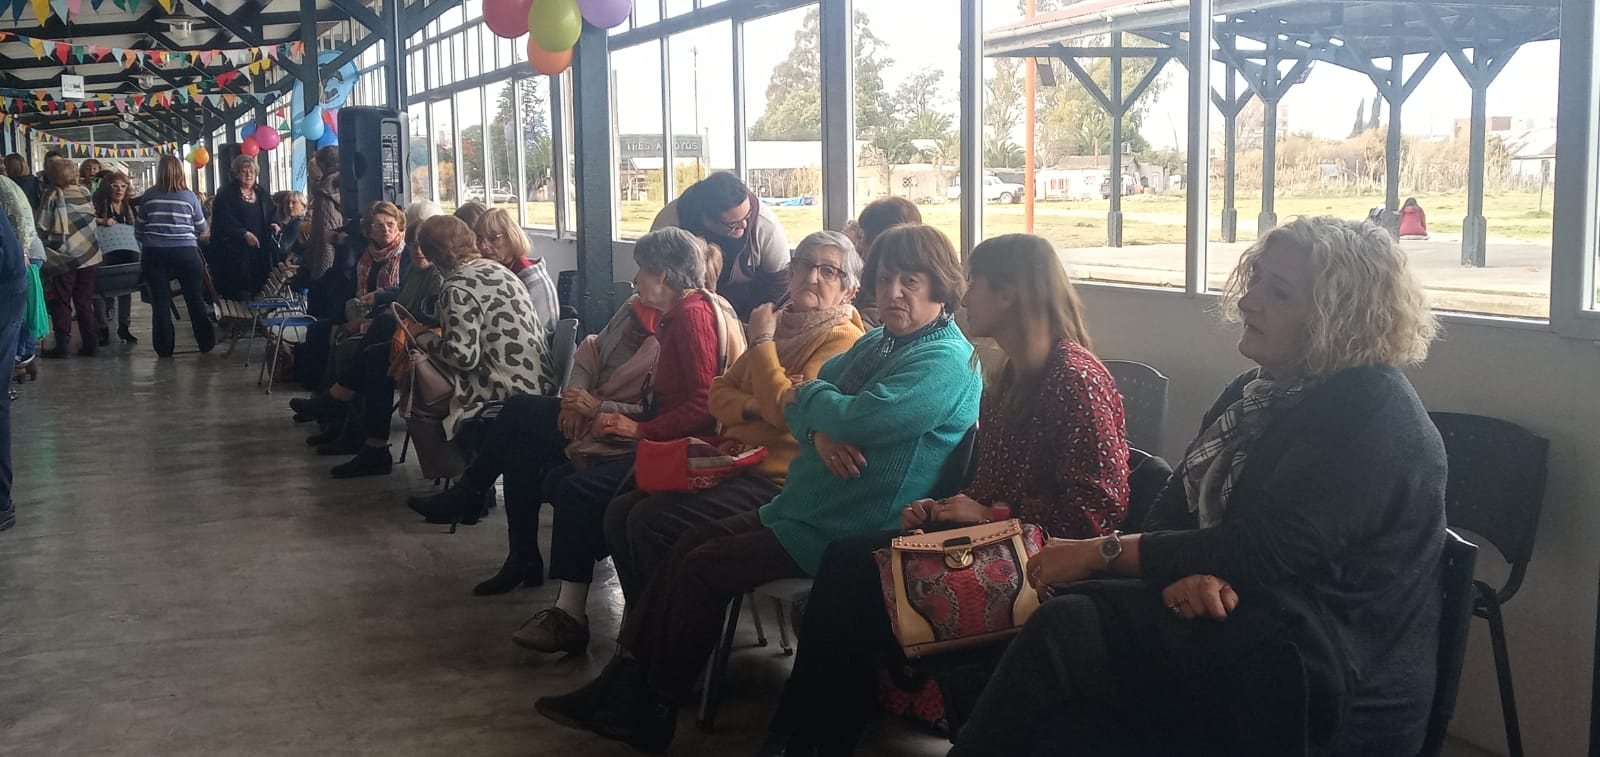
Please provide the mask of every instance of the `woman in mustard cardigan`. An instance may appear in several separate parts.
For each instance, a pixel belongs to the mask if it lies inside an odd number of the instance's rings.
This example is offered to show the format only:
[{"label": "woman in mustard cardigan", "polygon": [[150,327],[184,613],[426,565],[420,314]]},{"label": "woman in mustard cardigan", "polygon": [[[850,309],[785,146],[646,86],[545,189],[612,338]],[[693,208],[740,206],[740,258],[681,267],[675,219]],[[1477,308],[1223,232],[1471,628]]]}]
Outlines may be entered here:
[{"label": "woman in mustard cardigan", "polygon": [[755,471],[693,494],[627,494],[613,501],[606,512],[605,534],[625,597],[637,597],[677,540],[689,528],[753,511],[772,500],[781,490],[791,460],[799,454],[799,444],[790,433],[780,400],[796,379],[815,380],[824,362],[848,349],[865,331],[851,299],[857,290],[863,264],[850,241],[839,232],[823,231],[811,234],[800,243],[789,264],[789,303],[776,312],[770,304],[757,307],[750,319],[751,348],[713,382],[708,400],[711,411],[723,428],[722,438],[745,447],[767,447],[767,456]]},{"label": "woman in mustard cardigan", "polygon": [[944,463],[977,419],[982,384],[971,346],[950,316],[965,290],[965,277],[949,238],[931,226],[905,225],[886,232],[874,245],[879,262],[875,298],[885,325],[866,334],[848,351],[825,362],[816,379],[785,390],[780,401],[785,422],[800,445],[780,494],[760,509],[697,527],[682,535],[640,599],[630,604],[619,639],[620,652],[595,681],[570,694],[537,700],[536,709],[563,725],[591,730],[648,752],[664,752],[672,740],[678,704],[688,698],[720,633],[727,601],[768,581],[815,574],[826,545],[841,536],[896,527],[903,503],[935,495]]}]

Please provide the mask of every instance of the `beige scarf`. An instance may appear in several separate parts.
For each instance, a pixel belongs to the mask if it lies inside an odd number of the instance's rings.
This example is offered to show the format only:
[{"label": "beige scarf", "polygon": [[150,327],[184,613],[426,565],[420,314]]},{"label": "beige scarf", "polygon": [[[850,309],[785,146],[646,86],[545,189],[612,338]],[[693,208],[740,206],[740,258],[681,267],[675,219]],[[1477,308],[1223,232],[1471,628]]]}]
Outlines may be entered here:
[{"label": "beige scarf", "polygon": [[804,368],[805,361],[816,352],[830,335],[834,327],[849,320],[854,307],[847,302],[835,307],[809,312],[794,312],[788,304],[779,312],[774,338],[780,364],[788,371],[798,371]]}]

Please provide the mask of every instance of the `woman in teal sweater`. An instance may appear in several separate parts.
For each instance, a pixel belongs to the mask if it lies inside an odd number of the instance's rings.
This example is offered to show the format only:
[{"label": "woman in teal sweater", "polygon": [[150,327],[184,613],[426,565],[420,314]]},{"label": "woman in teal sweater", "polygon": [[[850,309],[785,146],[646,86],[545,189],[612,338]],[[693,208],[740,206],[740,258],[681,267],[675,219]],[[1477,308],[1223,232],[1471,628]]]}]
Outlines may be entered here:
[{"label": "woman in teal sweater", "polygon": [[883,326],[866,334],[848,351],[826,362],[817,378],[785,393],[785,419],[800,445],[781,494],[758,511],[702,526],[684,534],[635,607],[629,608],[619,640],[621,651],[596,680],[570,694],[538,700],[538,711],[565,725],[592,730],[650,752],[664,751],[673,738],[677,704],[687,698],[719,636],[727,601],[762,584],[777,579],[812,575],[831,540],[856,533],[897,527],[903,503],[951,492],[934,491],[946,459],[977,420],[982,385],[971,347],[950,316],[963,297],[965,277],[950,241],[935,228],[917,225],[894,228],[877,239],[872,269]]}]

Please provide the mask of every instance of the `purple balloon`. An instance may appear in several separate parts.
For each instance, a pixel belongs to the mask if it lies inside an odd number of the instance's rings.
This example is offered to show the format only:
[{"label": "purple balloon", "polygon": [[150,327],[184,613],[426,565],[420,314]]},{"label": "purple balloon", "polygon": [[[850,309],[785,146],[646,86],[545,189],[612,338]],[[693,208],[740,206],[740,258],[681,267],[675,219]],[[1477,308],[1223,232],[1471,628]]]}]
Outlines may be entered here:
[{"label": "purple balloon", "polygon": [[578,0],[579,9],[585,21],[597,27],[608,29],[618,26],[627,20],[632,10],[632,0]]}]

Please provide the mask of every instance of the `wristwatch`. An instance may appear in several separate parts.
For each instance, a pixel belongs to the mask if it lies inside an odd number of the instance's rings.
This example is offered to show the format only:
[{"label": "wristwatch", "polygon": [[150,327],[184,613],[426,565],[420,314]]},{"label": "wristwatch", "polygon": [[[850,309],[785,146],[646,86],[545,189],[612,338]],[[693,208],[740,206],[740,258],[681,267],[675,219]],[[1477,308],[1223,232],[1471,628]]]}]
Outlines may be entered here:
[{"label": "wristwatch", "polygon": [[1122,554],[1123,549],[1120,531],[1113,531],[1110,535],[1101,539],[1098,546],[1099,554],[1105,564],[1106,568],[1110,569],[1115,560]]}]

